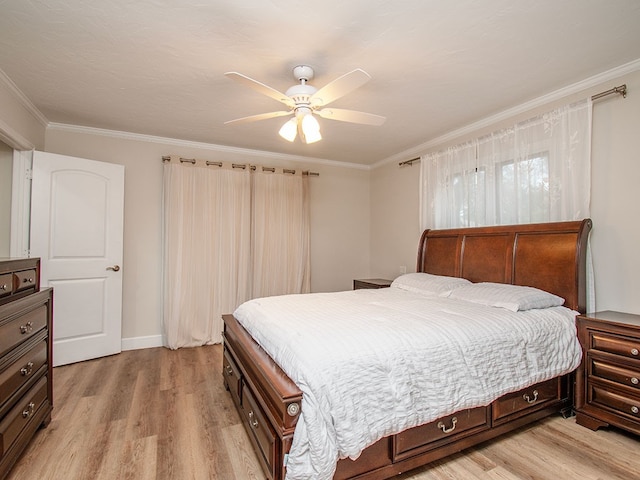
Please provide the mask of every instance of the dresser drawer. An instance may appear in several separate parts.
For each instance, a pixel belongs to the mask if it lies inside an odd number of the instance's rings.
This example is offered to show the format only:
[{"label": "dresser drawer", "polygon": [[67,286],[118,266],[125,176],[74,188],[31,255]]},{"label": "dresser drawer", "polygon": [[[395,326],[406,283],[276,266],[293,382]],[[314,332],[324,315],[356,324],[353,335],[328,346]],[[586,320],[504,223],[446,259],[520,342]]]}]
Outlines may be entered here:
[{"label": "dresser drawer", "polygon": [[529,410],[535,410],[561,399],[560,381],[556,378],[534,385],[520,391],[505,395],[492,403],[493,420],[496,425],[508,420],[512,416],[516,414],[522,415],[528,413]]},{"label": "dresser drawer", "polygon": [[276,435],[271,425],[267,420],[265,415],[255,399],[249,388],[244,385],[242,387],[242,402],[245,425],[248,425],[248,429],[253,443],[257,444],[260,453],[259,457],[262,462],[266,464],[266,470],[270,473],[270,477],[274,479],[275,473],[276,460],[275,443]]},{"label": "dresser drawer", "polygon": [[47,377],[42,377],[27,393],[3,419],[0,423],[0,451],[3,457],[20,433],[29,423],[32,419],[34,415],[47,399]]},{"label": "dresser drawer", "polygon": [[35,269],[19,271],[14,272],[14,281],[13,288],[14,292],[16,292],[27,289],[31,288],[35,288],[37,281],[37,273]]},{"label": "dresser drawer", "polygon": [[241,400],[240,394],[241,392],[241,375],[240,371],[227,348],[225,348],[223,352],[223,371],[224,383],[230,392],[234,401],[240,406]]},{"label": "dresser drawer", "polygon": [[11,294],[13,290],[13,274],[2,274],[0,277],[0,297],[6,296]]},{"label": "dresser drawer", "polygon": [[640,359],[640,340],[616,335],[599,332],[590,331],[590,338],[591,348],[601,351],[632,358]]},{"label": "dresser drawer", "polygon": [[0,326],[0,355],[5,353],[20,343],[26,340],[47,326],[47,319],[48,311],[47,306],[43,305],[15,318]]},{"label": "dresser drawer", "polygon": [[602,387],[594,383],[589,384],[588,400],[590,404],[607,408],[615,413],[636,421],[640,421],[640,395],[627,394],[620,391],[614,391],[605,387]]},{"label": "dresser drawer", "polygon": [[43,340],[24,354],[14,362],[0,374],[0,406],[8,399],[40,369],[47,362],[47,341]]},{"label": "dresser drawer", "polygon": [[629,387],[637,389],[640,393],[640,362],[636,368],[609,360],[603,360],[599,358],[594,358],[590,355],[588,358],[589,363],[588,370],[589,375],[611,381]]},{"label": "dresser drawer", "polygon": [[393,462],[415,455],[419,454],[457,440],[463,437],[489,428],[489,407],[479,407],[460,411],[433,422],[406,430],[394,436],[393,443]]}]

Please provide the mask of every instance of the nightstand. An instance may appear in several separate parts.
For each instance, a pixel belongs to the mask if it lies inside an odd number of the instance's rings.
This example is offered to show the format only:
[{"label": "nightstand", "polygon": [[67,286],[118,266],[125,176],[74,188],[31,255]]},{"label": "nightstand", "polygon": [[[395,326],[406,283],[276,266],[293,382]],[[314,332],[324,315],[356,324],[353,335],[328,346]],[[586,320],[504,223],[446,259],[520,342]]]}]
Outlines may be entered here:
[{"label": "nightstand", "polygon": [[393,280],[381,279],[353,279],[353,290],[360,289],[373,289],[386,288],[390,286]]},{"label": "nightstand", "polygon": [[576,376],[576,422],[592,430],[612,425],[640,435],[640,315],[629,314],[612,311],[603,311],[577,316],[578,335],[583,349],[583,359]]}]

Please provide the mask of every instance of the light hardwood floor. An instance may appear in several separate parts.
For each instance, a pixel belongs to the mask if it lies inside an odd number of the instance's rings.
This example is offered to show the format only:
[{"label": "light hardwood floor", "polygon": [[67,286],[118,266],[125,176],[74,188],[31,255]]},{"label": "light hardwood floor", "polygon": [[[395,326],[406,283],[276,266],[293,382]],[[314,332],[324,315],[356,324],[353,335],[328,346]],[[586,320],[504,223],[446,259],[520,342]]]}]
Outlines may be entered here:
[{"label": "light hardwood floor", "polygon": [[[40,430],[9,476],[9,480],[251,480],[264,478],[228,392],[222,386],[221,368],[222,350],[220,345],[174,350],[158,348],[124,352],[118,355],[62,367],[54,368],[54,407],[52,421],[48,427]],[[575,424],[575,420],[555,416],[473,449],[396,478],[400,480],[429,480],[474,479],[491,480],[640,479],[640,438],[613,429],[594,432]]]}]

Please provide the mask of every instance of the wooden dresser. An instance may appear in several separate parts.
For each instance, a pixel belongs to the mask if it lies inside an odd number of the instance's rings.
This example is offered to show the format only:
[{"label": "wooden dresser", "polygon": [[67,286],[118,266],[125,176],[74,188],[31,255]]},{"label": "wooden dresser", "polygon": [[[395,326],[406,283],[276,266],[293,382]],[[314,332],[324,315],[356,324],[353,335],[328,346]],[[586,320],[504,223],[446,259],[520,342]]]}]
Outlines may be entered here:
[{"label": "wooden dresser", "polygon": [[52,389],[52,313],[53,293],[51,288],[40,290],[40,259],[0,259],[0,479],[4,479],[39,427],[50,422],[53,402]]},{"label": "wooden dresser", "polygon": [[612,311],[603,311],[577,317],[578,334],[583,348],[583,361],[576,378],[576,423],[595,430],[600,427],[612,425],[640,435],[640,316]]}]

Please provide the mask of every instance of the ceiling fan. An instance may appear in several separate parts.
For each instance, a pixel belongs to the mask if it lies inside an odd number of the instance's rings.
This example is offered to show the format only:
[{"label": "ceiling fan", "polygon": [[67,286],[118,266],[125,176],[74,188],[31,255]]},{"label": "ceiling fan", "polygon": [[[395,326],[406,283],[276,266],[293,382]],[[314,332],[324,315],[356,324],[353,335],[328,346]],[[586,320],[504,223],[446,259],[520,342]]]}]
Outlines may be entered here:
[{"label": "ceiling fan", "polygon": [[313,78],[314,72],[310,66],[304,65],[299,65],[293,68],[293,77],[301,83],[292,86],[284,93],[237,72],[226,72],[225,76],[251,88],[280,102],[287,106],[288,110],[277,111],[250,116],[228,121],[224,124],[244,123],[291,115],[295,115],[281,127],[279,134],[288,141],[293,142],[298,132],[305,143],[311,143],[321,140],[320,126],[314,114],[326,119],[369,125],[379,126],[385,122],[386,118],[381,116],[352,110],[332,108],[326,108],[327,105],[366,83],[372,77],[360,69],[356,69],[339,77],[318,90],[307,82]]}]

